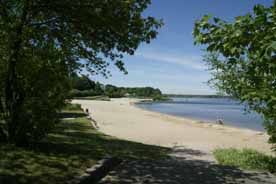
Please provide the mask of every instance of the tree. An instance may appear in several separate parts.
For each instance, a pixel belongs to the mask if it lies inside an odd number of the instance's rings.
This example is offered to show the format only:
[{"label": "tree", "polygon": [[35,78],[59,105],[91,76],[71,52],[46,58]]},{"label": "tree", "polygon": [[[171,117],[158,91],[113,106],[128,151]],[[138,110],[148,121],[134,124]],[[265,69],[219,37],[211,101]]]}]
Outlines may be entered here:
[{"label": "tree", "polygon": [[124,94],[121,89],[115,86],[111,85],[106,85],[105,88],[105,93],[108,97],[115,98],[119,98],[124,96]]},{"label": "tree", "polygon": [[267,131],[270,136],[270,142],[276,144],[276,31],[276,0],[274,6],[267,8],[261,5],[257,5],[253,8],[255,13],[237,17],[232,24],[215,17],[211,22],[211,16],[204,16],[201,20],[196,22],[194,30],[195,43],[207,45],[207,54],[205,58],[213,74],[213,78],[210,82],[213,86],[226,93],[244,102],[248,103],[250,109],[258,112],[263,115],[265,120],[264,124]]},{"label": "tree", "polygon": [[[150,0],[41,0],[0,0],[0,57],[1,59],[0,74],[4,82],[0,84],[3,90],[2,94],[5,102],[5,114],[7,114],[0,126],[1,132],[6,132],[3,137],[10,142],[27,141],[30,135],[36,135],[34,127],[40,132],[41,128],[37,125],[49,124],[45,121],[55,122],[57,117],[53,114],[61,108],[61,103],[65,98],[66,88],[69,77],[75,72],[85,69],[92,74],[101,74],[105,76],[110,76],[107,67],[111,61],[121,70],[126,72],[122,60],[124,54],[134,54],[140,43],[145,42],[149,43],[152,39],[156,37],[158,28],[162,25],[162,22],[151,17],[143,17],[142,14],[150,3]],[[42,116],[49,118],[42,123],[40,122],[42,115],[32,116],[33,115],[25,116],[39,111],[39,109],[48,109],[52,109],[53,113],[46,113]],[[35,103],[43,97],[43,93],[45,96],[41,105],[35,109],[31,106],[39,105]],[[40,117],[35,124],[34,117]],[[50,76],[43,69],[54,75]],[[43,87],[44,93],[38,88]],[[59,94],[55,98],[53,94]]]},{"label": "tree", "polygon": [[86,76],[77,77],[79,76],[77,76],[73,81],[73,89],[76,89],[81,91],[86,90],[90,90],[95,88],[96,86],[95,82],[91,80]]}]

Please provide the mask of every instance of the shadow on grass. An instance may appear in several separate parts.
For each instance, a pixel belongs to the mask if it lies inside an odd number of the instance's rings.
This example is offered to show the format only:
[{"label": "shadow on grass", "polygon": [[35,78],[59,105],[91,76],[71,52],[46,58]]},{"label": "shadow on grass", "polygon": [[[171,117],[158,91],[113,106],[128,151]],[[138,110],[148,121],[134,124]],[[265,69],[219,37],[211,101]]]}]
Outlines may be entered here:
[{"label": "shadow on grass", "polygon": [[86,117],[87,115],[85,113],[81,112],[63,112],[59,113],[59,118],[63,119],[66,118],[77,118]]},{"label": "shadow on grass", "polygon": [[40,143],[40,149],[36,150],[44,153],[51,154],[61,153],[65,155],[77,155],[84,158],[93,156],[93,158],[98,159],[103,157],[107,155],[117,156],[123,158],[155,159],[156,158],[164,158],[168,150],[168,149],[163,148],[155,146],[144,145],[144,144],[121,140],[108,136],[102,134],[92,129],[91,130],[91,125],[78,124],[67,122],[59,126],[56,133],[52,134],[48,139],[49,141]]},{"label": "shadow on grass", "polygon": [[[222,166],[203,161],[195,160],[187,160],[184,158],[173,159],[167,157],[167,153],[172,150],[156,146],[153,146],[121,140],[108,136],[102,134],[93,129],[90,122],[85,118],[76,118],[78,119],[63,121],[58,124],[54,132],[42,141],[35,143],[32,148],[27,149],[15,147],[11,145],[0,145],[0,184],[49,184],[70,184],[77,183],[76,176],[79,176],[86,168],[90,167],[100,159],[107,155],[120,157],[125,160],[124,164],[111,173],[102,183],[127,184],[145,183],[166,184],[175,184],[192,183],[196,184],[227,183],[260,183],[269,184],[276,183],[275,177],[264,173],[245,172],[235,167],[230,167]],[[178,152],[193,155],[202,155],[197,151],[178,148]]]},{"label": "shadow on grass", "polygon": [[35,143],[32,148],[28,149],[15,147],[11,145],[0,145],[0,183],[10,184],[26,183],[30,184],[35,183],[39,183],[43,184],[50,183],[76,183],[75,177],[81,174],[85,169],[92,166],[97,160],[102,159],[105,155],[116,156],[124,159],[139,159],[146,160],[167,158],[166,157],[168,149],[155,146],[151,146],[133,142],[120,140],[109,136],[104,135],[91,128],[90,122],[84,118],[78,118],[78,119],[67,121],[63,121],[59,123],[54,132],[48,136],[45,140]]}]

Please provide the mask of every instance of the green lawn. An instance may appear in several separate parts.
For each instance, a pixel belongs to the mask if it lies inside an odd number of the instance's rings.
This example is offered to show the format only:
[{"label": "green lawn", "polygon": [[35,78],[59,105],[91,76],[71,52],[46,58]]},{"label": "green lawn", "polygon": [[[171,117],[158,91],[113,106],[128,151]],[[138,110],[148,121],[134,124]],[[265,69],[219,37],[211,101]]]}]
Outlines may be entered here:
[{"label": "green lawn", "polygon": [[78,118],[74,120],[65,120],[60,122],[57,126],[54,132],[49,135],[46,139],[37,143],[31,148],[20,148],[12,146],[12,145],[0,144],[0,183],[19,183],[34,184],[64,183],[68,184],[72,183],[76,183],[75,177],[79,175],[88,167],[90,167],[105,156],[117,156],[121,158],[155,159],[161,159],[167,157],[168,149],[155,146],[151,146],[133,142],[121,140],[100,133],[93,129],[89,121],[73,108],[73,112],[67,110],[65,114],[67,113],[71,116],[76,113]]},{"label": "green lawn", "polygon": [[276,173],[276,157],[271,156],[251,149],[246,149],[240,150],[231,148],[229,149],[218,149],[214,151],[214,155],[216,159],[220,164],[225,165],[236,166],[241,168],[244,169],[252,170],[267,171],[274,173]]}]

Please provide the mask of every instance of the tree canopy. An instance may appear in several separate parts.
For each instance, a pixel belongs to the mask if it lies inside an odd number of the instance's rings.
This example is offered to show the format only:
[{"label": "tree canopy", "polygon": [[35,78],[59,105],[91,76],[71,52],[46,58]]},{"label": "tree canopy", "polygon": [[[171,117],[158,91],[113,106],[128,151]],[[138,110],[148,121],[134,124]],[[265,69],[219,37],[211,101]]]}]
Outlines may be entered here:
[{"label": "tree canopy", "polygon": [[265,126],[270,136],[270,143],[276,143],[276,56],[276,0],[273,6],[268,8],[261,5],[254,6],[253,14],[249,13],[243,16],[236,17],[235,22],[228,22],[216,17],[212,19],[210,15],[205,16],[200,20],[196,22],[194,30],[195,44],[200,44],[207,45],[206,49],[207,53],[205,58],[213,75],[213,79],[209,82],[216,88],[248,104],[250,109],[254,110],[262,114],[265,119]]},{"label": "tree canopy", "polygon": [[[45,117],[45,125],[49,125],[56,121],[54,113],[60,108],[66,97],[67,88],[69,87],[68,80],[73,73],[78,72],[84,69],[93,74],[101,74],[105,76],[109,75],[107,67],[112,61],[120,70],[126,72],[122,59],[125,53],[132,55],[142,42],[148,43],[157,36],[157,30],[161,27],[162,22],[152,17],[143,17],[143,11],[150,5],[150,0],[30,0],[0,0],[0,74],[3,81],[0,82],[1,88],[0,99],[4,99],[5,105],[4,119],[0,125],[0,137],[13,142],[29,139],[39,128],[35,123],[42,124],[37,120],[32,117]],[[39,109],[51,109],[51,113],[37,110]],[[40,108],[34,108],[34,104],[41,104]]]}]

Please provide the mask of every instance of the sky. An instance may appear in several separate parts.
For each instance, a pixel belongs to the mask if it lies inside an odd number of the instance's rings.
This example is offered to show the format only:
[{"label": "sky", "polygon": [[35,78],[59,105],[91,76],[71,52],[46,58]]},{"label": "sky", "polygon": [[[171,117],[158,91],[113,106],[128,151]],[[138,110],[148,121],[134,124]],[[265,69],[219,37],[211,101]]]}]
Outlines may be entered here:
[{"label": "sky", "polygon": [[271,6],[274,0],[152,0],[152,3],[145,12],[145,15],[149,15],[164,21],[164,25],[159,31],[159,36],[149,44],[143,44],[139,47],[134,56],[126,56],[124,60],[128,75],[125,75],[113,66],[109,68],[113,76],[107,79],[99,76],[93,76],[92,79],[105,84],[112,84],[117,86],[132,87],[142,87],[149,86],[161,89],[162,92],[168,94],[214,94],[217,92],[208,86],[207,82],[211,77],[210,73],[202,60],[203,52],[203,47],[195,46],[192,34],[195,20],[207,14],[218,17],[228,21],[233,21],[235,16],[244,15],[252,10],[254,4],[262,4],[266,6]]}]

